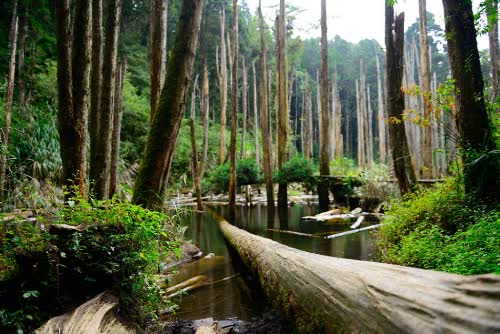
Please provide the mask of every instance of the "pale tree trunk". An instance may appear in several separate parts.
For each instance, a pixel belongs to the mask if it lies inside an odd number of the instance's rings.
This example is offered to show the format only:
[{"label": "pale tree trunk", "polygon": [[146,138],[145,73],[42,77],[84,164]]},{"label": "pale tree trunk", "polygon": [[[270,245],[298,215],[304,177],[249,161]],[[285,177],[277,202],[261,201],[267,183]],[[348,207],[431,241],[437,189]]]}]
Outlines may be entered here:
[{"label": "pale tree trunk", "polygon": [[113,128],[111,148],[111,157],[109,194],[110,199],[116,192],[117,186],[120,142],[122,118],[122,96],[123,88],[126,72],[126,59],[122,58],[118,64],[117,69],[117,73],[115,81],[114,111],[113,122]]},{"label": "pale tree trunk", "polygon": [[333,133],[334,143],[334,158],[343,158],[343,139],[341,129],[341,111],[342,113],[341,105],[338,88],[337,73],[336,66],[335,68],[332,83],[332,88],[333,120],[334,120],[332,129]]},{"label": "pale tree trunk", "polygon": [[367,122],[366,122],[368,126],[367,137],[367,148],[368,152],[367,154],[368,166],[372,168],[373,162],[373,112],[371,106],[371,99],[370,88],[367,84]]},{"label": "pale tree trunk", "polygon": [[452,74],[455,83],[457,108],[456,119],[456,126],[460,135],[460,144],[463,149],[468,151],[463,156],[465,192],[480,201],[492,203],[498,202],[500,189],[498,174],[499,170],[498,158],[493,155],[489,155],[496,147],[489,121],[483,94],[484,85],[482,77],[479,54],[477,46],[473,12],[471,3],[467,1],[451,0],[443,0],[445,20],[445,28]]},{"label": "pale tree trunk", "polygon": [[[320,92],[321,112],[320,116],[321,120],[319,154],[319,169],[320,175],[325,176],[330,175],[329,160],[330,162],[329,129],[330,124],[328,115],[329,113],[329,100],[328,67],[328,49],[326,0],[321,0],[321,51],[320,74]],[[320,182],[318,185],[319,205],[321,210],[325,210],[328,209],[329,203],[329,184],[325,182]]]},{"label": "pale tree trunk", "polygon": [[208,70],[206,61],[204,58],[201,79],[201,88],[200,107],[200,111],[203,129],[202,157],[200,168],[200,175],[199,177],[201,181],[204,176],[207,164],[208,154],[208,143],[209,121],[209,85]]},{"label": "pale tree trunk", "polygon": [[488,32],[489,42],[489,48],[490,60],[492,87],[492,101],[495,102],[499,94],[500,76],[500,64],[499,45],[498,40],[499,36],[498,19],[498,0],[488,0],[486,1],[489,23],[489,28]]},{"label": "pale tree trunk", "polygon": [[417,182],[415,172],[412,165],[408,147],[405,128],[402,122],[402,115],[404,111],[404,95],[401,90],[403,71],[404,26],[404,12],[394,17],[394,7],[388,2],[391,0],[386,0],[385,11],[385,37],[387,54],[386,59],[387,108],[389,119],[390,119],[389,130],[394,169],[401,193],[403,195],[417,189]]},{"label": "pale tree trunk", "polygon": [[161,57],[160,78],[160,95],[163,88],[165,80],[166,73],[167,59],[167,45],[168,23],[168,0],[162,0],[161,2],[162,8],[161,8],[163,16],[162,18],[161,49]]},{"label": "pale tree trunk", "polygon": [[197,150],[196,142],[195,129],[195,116],[196,94],[196,89],[198,80],[198,76],[196,76],[193,86],[191,96],[191,103],[190,126],[190,136],[192,152],[192,175],[195,191],[196,200],[197,204],[197,210],[203,211],[203,205],[201,197],[201,184],[199,165]]},{"label": "pale tree trunk", "polygon": [[226,36],[227,54],[228,59],[229,75],[229,81],[228,79],[229,87],[229,91],[233,90],[232,89],[233,79],[232,75],[233,75],[232,71],[233,63],[233,57],[232,52],[231,41],[230,32],[226,32]]},{"label": "pale tree trunk", "polygon": [[183,0],[176,30],[177,31],[174,44],[168,64],[167,69],[168,74],[159,104],[149,132],[145,150],[140,169],[136,177],[132,202],[147,208],[161,208],[163,204],[163,198],[165,191],[166,180],[170,167],[181,122],[185,107],[188,90],[191,80],[194,59],[201,21],[203,6],[203,0]]},{"label": "pale tree trunk", "polygon": [[108,11],[106,25],[105,43],[103,63],[107,65],[103,67],[103,78],[100,111],[98,142],[95,164],[96,170],[96,177],[94,191],[95,198],[100,199],[107,199],[109,195],[109,184],[111,153],[111,144],[114,104],[114,88],[116,72],[118,32],[121,0],[110,0],[108,3]]},{"label": "pale tree trunk", "polygon": [[358,164],[360,168],[364,169],[367,165],[367,137],[366,114],[366,84],[364,71],[364,67],[362,59],[360,59],[360,76],[358,90],[357,89],[358,95]]},{"label": "pale tree trunk", "polygon": [[379,148],[379,161],[381,164],[385,164],[387,160],[387,156],[386,151],[387,147],[386,140],[386,131],[385,126],[386,118],[384,110],[383,95],[382,78],[379,58],[377,54],[375,54],[376,59],[377,81],[377,114],[378,126]]},{"label": "pale tree trunk", "polygon": [[[432,109],[431,86],[430,63],[429,51],[427,39],[426,0],[419,0],[419,33],[420,55],[420,78],[421,92],[423,96],[423,117],[430,122],[432,117]],[[421,177],[428,179],[432,178],[433,174],[432,157],[432,129],[430,124],[422,126],[422,142],[421,150],[422,164],[420,170]]]},{"label": "pale tree trunk", "polygon": [[259,99],[260,119],[260,123],[262,139],[262,147],[263,153],[262,157],[263,161],[263,166],[266,189],[267,205],[270,210],[274,209],[275,205],[274,200],[274,195],[271,164],[271,146],[269,120],[269,90],[266,54],[265,33],[265,25],[262,13],[262,5],[261,0],[259,0],[259,6],[258,10],[259,16],[260,43],[259,66]]},{"label": "pale tree trunk", "polygon": [[253,85],[253,116],[254,124],[253,122],[254,138],[255,152],[256,166],[260,166],[259,146],[258,125],[258,111],[257,90],[256,73],[255,66],[255,62],[256,61],[252,62]]},{"label": "pale tree trunk", "polygon": [[[322,137],[321,139],[322,134],[321,130],[322,126],[321,107],[321,96],[320,91],[321,93],[320,84],[320,77],[319,70],[317,70],[316,75],[316,111],[317,109],[316,120],[315,125],[317,125],[316,131],[316,135],[314,136],[313,137],[313,143],[315,140],[318,145],[318,149],[320,148],[320,144],[322,141]],[[315,130],[313,124],[313,131]]]},{"label": "pale tree trunk", "polygon": [[163,52],[166,39],[164,36],[165,27],[166,25],[164,12],[165,12],[164,0],[150,0],[150,38],[149,49],[150,71],[150,83],[151,85],[150,89],[151,93],[150,100],[150,119],[152,120],[157,107],[161,92],[162,80],[162,75],[164,71],[164,57]]},{"label": "pale tree trunk", "polygon": [[[278,148],[278,169],[281,169],[286,162],[287,158],[287,149],[288,123],[288,98],[287,93],[288,89],[287,80],[287,56],[286,49],[285,0],[280,0],[280,10],[278,30],[279,39],[278,40],[279,49],[278,58],[279,70],[278,93],[278,138],[277,142]],[[287,183],[283,181],[279,183],[278,194],[278,207],[284,208],[288,207]]]},{"label": "pale tree trunk", "polygon": [[225,156],[226,142],[225,138],[226,132],[226,123],[227,115],[226,117],[227,103],[227,88],[228,84],[227,73],[227,55],[225,37],[225,11],[223,7],[219,13],[220,19],[220,57],[219,55],[218,46],[216,51],[217,75],[219,84],[220,104],[220,135],[218,161],[219,164],[223,164],[225,160]]},{"label": "pale tree trunk", "polygon": [[9,61],[9,68],[7,76],[7,85],[5,95],[5,122],[4,126],[1,130],[1,140],[0,175],[0,202],[3,202],[5,193],[6,183],[7,157],[8,153],[9,137],[11,122],[11,110],[14,90],[15,70],[16,55],[18,31],[17,0],[15,0],[10,26],[9,39],[9,48],[10,52]]},{"label": "pale tree trunk", "polygon": [[29,22],[28,12],[25,6],[21,1],[20,8],[19,26],[18,47],[18,65],[17,63],[18,71],[17,75],[18,87],[18,108],[20,112],[24,112],[26,105],[26,90],[24,80],[24,70],[25,62],[24,64],[25,52],[25,41],[27,36],[28,30],[28,20]]},{"label": "pale tree trunk", "polygon": [[244,56],[241,57],[242,63],[242,94],[241,92],[242,98],[242,132],[241,139],[240,158],[245,158],[245,141],[247,122],[248,97],[248,83],[246,65],[245,61]]},{"label": "pale tree trunk", "polygon": [[307,73],[305,75],[304,100],[304,125],[303,123],[304,131],[304,145],[303,149],[305,158],[310,160],[312,157],[312,103],[311,98],[312,100],[311,92],[309,86],[309,79]]},{"label": "pale tree trunk", "polygon": [[[100,108],[102,88],[102,67],[103,61],[102,56],[103,52],[102,33],[102,0],[92,0],[92,47],[91,70],[91,103],[89,115],[89,121],[90,151],[90,161],[95,162],[97,158],[97,153],[99,149],[99,128]],[[98,177],[98,172],[94,163],[90,163],[89,177],[91,186],[91,193],[93,189],[92,186]]]},{"label": "pale tree trunk", "polygon": [[229,152],[230,170],[229,189],[228,193],[229,201],[229,214],[232,221],[235,219],[236,201],[236,143],[237,121],[238,102],[237,85],[238,54],[238,0],[233,0],[232,27],[232,48],[231,52],[232,58],[231,77],[232,81],[231,88],[231,132]]}]

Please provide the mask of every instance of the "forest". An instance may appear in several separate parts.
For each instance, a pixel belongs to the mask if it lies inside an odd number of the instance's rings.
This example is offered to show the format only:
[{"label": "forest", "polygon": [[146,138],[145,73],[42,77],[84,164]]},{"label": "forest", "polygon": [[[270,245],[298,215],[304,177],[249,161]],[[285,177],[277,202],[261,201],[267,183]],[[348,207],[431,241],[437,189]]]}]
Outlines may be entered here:
[{"label": "forest", "polygon": [[368,16],[359,12],[348,31],[373,28],[372,38],[354,38],[336,27],[342,14],[362,2],[279,0],[3,0],[0,9],[0,333],[345,333],[500,332],[500,51],[498,37],[498,0],[370,0],[370,8],[379,8],[377,21],[359,22]]}]

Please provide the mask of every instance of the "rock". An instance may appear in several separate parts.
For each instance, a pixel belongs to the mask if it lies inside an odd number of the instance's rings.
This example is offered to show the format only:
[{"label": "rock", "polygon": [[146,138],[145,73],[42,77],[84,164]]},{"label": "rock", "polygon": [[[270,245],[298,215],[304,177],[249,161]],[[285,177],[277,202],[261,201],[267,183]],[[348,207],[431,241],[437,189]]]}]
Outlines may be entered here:
[{"label": "rock", "polygon": [[219,333],[218,328],[216,324],[209,326],[203,326],[199,327],[195,333],[196,334],[217,334]]}]

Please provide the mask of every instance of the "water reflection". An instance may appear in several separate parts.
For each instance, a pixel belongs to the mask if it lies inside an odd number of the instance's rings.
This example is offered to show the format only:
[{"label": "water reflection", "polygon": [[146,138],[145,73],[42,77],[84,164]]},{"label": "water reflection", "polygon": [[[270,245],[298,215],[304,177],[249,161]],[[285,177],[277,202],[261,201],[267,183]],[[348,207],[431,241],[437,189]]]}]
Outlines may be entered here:
[{"label": "water reflection", "polygon": [[[286,245],[309,252],[332,256],[354,259],[369,260],[375,260],[375,246],[372,231],[367,231],[328,240],[316,234],[331,234],[349,230],[349,224],[330,224],[302,221],[300,217],[314,215],[319,213],[318,207],[309,206],[295,206],[280,210],[269,211],[266,206],[257,206],[250,208],[241,206],[236,209],[236,225],[254,234],[269,238]],[[264,306],[263,298],[248,287],[247,282],[239,276],[228,280],[213,284],[193,291],[182,298],[177,316],[184,319],[199,319],[211,317],[215,319],[223,319],[229,317],[237,317],[243,320],[248,320],[261,313]],[[214,256],[182,266],[176,279],[179,282],[198,275],[205,275],[208,282],[215,282],[241,272],[232,260],[223,237],[219,230],[216,222],[207,214],[190,213],[184,218],[189,227],[186,237],[201,248],[204,254],[214,253]],[[221,216],[228,217],[228,210],[226,206],[219,206],[214,208]],[[284,233],[283,231],[296,232],[317,236],[307,236]]]}]

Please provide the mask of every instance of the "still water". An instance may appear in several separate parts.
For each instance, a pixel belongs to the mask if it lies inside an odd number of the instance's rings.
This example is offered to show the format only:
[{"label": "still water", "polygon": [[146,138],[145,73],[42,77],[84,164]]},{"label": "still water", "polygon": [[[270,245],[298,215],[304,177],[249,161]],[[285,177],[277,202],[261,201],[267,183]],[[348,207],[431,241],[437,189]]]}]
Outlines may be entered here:
[{"label": "still water", "polygon": [[[185,222],[189,227],[186,233],[186,238],[194,243],[206,254],[214,253],[211,257],[202,259],[182,266],[178,269],[178,274],[175,281],[180,282],[195,276],[202,275],[206,276],[208,282],[217,282],[190,292],[179,301],[180,308],[177,312],[176,317],[188,320],[211,318],[218,320],[234,317],[244,320],[251,320],[252,317],[259,316],[268,304],[260,293],[249,287],[238,264],[232,259],[223,237],[218,228],[217,222],[206,213],[189,212],[185,216]],[[323,236],[349,230],[349,224],[329,224],[318,222],[302,221],[301,217],[314,215],[319,213],[319,209],[314,206],[296,206],[290,207],[284,212],[269,213],[266,206],[258,205],[252,208],[244,207],[237,207],[235,225],[254,234],[269,238],[286,245],[309,252],[330,256],[367,260],[374,260],[376,252],[373,231],[361,232],[329,240],[323,238]],[[227,217],[227,206],[212,207],[222,216]],[[308,236],[277,232],[278,231],[290,231],[311,235]],[[230,277],[232,278],[223,281],[219,280]],[[368,220],[364,225],[370,225]]]}]

